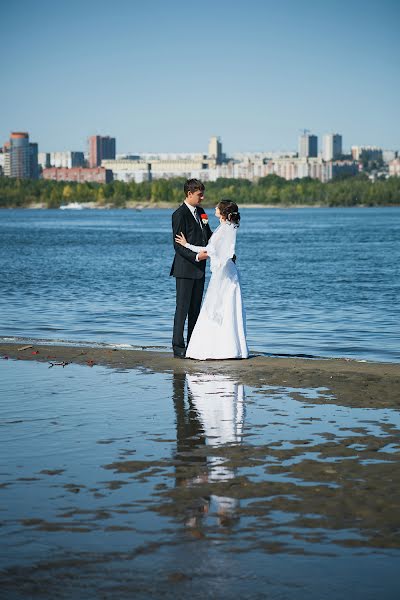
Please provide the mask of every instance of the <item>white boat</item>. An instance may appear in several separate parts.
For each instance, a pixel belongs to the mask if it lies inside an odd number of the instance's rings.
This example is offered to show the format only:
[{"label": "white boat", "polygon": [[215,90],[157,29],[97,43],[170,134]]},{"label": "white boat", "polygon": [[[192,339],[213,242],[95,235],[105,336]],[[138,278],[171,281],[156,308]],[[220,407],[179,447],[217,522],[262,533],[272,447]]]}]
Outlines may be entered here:
[{"label": "white boat", "polygon": [[75,210],[82,210],[84,207],[85,206],[77,202],[73,202],[65,205],[61,205],[59,208],[62,210],[68,210],[66,209]]}]

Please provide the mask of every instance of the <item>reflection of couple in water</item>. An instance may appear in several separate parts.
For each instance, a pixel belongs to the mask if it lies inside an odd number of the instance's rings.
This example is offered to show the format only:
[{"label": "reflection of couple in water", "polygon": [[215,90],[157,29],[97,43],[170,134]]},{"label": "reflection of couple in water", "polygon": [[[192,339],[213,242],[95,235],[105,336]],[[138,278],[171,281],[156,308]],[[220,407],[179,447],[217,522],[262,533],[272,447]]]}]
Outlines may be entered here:
[{"label": "reflection of couple in water", "polygon": [[[209,456],[196,455],[195,449],[208,446],[215,448],[219,446],[240,443],[242,439],[244,416],[244,390],[243,385],[236,383],[223,375],[175,373],[173,381],[173,398],[176,412],[177,434],[177,455],[180,464],[176,467],[176,486],[193,487],[226,481],[235,477],[235,471],[224,465],[225,459],[214,454]],[[235,518],[238,501],[230,497],[213,494],[194,499],[184,508],[186,525],[195,529],[199,527],[205,517],[216,516],[218,524],[228,526]]]}]

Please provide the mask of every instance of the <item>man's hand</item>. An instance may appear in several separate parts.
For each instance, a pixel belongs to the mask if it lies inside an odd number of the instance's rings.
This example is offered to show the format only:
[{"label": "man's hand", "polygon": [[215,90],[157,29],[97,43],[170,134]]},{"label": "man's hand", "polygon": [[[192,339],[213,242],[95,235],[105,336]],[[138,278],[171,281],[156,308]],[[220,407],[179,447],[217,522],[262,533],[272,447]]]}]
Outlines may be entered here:
[{"label": "man's hand", "polygon": [[208,257],[208,255],[206,251],[202,251],[198,253],[198,259],[199,261],[206,260]]}]

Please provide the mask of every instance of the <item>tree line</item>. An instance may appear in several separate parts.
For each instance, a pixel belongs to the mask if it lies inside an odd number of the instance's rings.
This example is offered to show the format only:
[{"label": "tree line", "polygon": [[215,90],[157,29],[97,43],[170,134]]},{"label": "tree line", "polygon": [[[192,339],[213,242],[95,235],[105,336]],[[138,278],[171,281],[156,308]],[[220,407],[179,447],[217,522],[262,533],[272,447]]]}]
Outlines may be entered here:
[{"label": "tree line", "polygon": [[[254,182],[246,180],[221,178],[213,182],[207,182],[204,206],[212,206],[224,198],[232,199],[241,206],[253,204],[279,206],[370,206],[400,205],[400,177],[393,177],[371,181],[364,173],[354,176],[323,183],[317,180],[305,178],[288,181],[276,175],[263,177]],[[25,207],[40,204],[48,208],[57,208],[61,205],[73,202],[85,203],[93,202],[100,206],[123,208],[132,204],[148,206],[158,204],[175,206],[182,202],[184,178],[167,179],[141,183],[114,181],[108,184],[59,182],[48,180],[29,180],[0,177],[0,208],[10,208]]]}]

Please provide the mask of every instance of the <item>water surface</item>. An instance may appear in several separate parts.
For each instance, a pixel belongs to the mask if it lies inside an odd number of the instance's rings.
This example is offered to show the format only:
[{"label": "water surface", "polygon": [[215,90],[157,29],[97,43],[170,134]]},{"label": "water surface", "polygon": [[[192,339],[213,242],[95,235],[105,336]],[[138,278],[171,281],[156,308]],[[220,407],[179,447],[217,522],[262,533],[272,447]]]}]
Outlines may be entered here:
[{"label": "water surface", "polygon": [[351,408],[337,405],[328,388],[294,389],[264,385],[256,390],[224,376],[130,371],[72,365],[49,368],[44,362],[0,361],[0,407],[2,450],[0,461],[1,526],[0,570],[6,597],[27,598],[35,594],[42,598],[105,598],[188,597],[310,599],[347,599],[350,588],[354,599],[397,598],[397,566],[400,556],[398,491],[400,414],[395,410]]},{"label": "water surface", "polygon": [[[238,265],[242,279],[247,318],[249,347],[254,351],[274,354],[356,358],[366,360],[396,362],[400,360],[399,338],[400,248],[400,210],[396,208],[370,208],[366,209],[243,209],[237,247]],[[41,339],[170,347],[175,297],[174,281],[169,275],[173,254],[170,224],[172,210],[42,211],[17,210],[0,210],[0,336]],[[212,210],[208,210],[212,229],[218,225]]]}]

